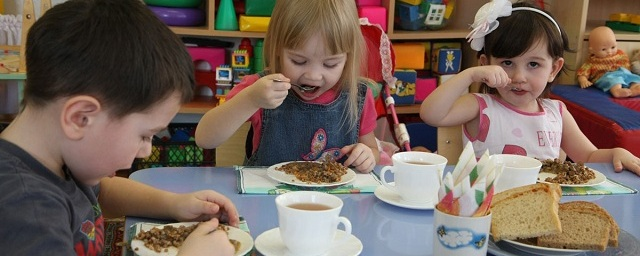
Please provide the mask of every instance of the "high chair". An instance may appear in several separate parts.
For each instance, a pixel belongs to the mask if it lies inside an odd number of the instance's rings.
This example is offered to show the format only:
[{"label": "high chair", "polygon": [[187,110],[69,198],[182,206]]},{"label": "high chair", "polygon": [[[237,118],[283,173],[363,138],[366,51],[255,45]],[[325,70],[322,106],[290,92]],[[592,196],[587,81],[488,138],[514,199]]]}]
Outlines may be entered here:
[{"label": "high chair", "polygon": [[[379,119],[383,117],[386,118],[386,124],[378,122],[378,124],[389,125],[388,129],[377,129],[376,138],[384,138],[386,133],[390,134],[399,150],[406,151],[411,151],[409,134],[405,125],[399,122],[395,109],[395,103],[390,91],[390,87],[395,87],[395,83],[397,79],[393,76],[395,65],[395,56],[392,44],[387,35],[379,25],[369,23],[366,18],[360,18],[361,29],[367,46],[366,53],[366,65],[363,65],[362,75],[382,85],[380,96],[376,98],[376,108]],[[371,88],[374,90],[379,88]]]}]

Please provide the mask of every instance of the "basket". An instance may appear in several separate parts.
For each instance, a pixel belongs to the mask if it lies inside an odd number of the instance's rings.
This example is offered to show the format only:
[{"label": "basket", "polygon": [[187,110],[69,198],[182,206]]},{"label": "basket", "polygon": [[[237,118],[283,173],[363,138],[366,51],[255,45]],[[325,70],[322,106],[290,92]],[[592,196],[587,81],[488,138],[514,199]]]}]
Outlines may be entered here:
[{"label": "basket", "polygon": [[149,157],[142,159],[136,159],[132,166],[132,171],[149,168],[160,167],[206,166],[215,166],[215,149],[204,149],[197,146],[194,140],[194,135],[197,124],[193,123],[171,123],[168,128],[168,132],[171,138],[162,138],[154,136],[152,143],[152,152]]}]

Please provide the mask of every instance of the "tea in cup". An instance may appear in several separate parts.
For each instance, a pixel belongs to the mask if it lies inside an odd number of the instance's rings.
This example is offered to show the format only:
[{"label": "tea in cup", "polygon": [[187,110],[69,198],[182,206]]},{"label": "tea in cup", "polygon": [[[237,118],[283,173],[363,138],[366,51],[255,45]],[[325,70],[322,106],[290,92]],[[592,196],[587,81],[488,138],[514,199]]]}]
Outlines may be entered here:
[{"label": "tea in cup", "polygon": [[[386,166],[381,169],[380,177],[384,186],[389,189],[397,193],[403,201],[417,203],[433,202],[435,203],[444,169],[447,163],[447,159],[440,155],[434,153],[424,152],[400,152],[392,155],[393,166]],[[389,171],[394,175],[394,184],[389,184],[384,174]]]},{"label": "tea in cup", "polygon": [[506,154],[496,154],[490,156],[490,160],[497,164],[504,164],[504,167],[498,177],[494,189],[494,193],[498,193],[513,188],[536,183],[539,172],[542,165],[542,162],[534,158],[522,155]]},{"label": "tea in cup", "polygon": [[321,192],[309,191],[295,191],[279,195],[275,199],[278,215],[280,236],[284,244],[292,255],[321,255],[348,239],[348,235],[344,236],[340,241],[334,241],[340,222],[344,227],[344,232],[351,235],[351,222],[345,217],[339,216],[341,210],[343,206],[343,201],[337,196]]}]

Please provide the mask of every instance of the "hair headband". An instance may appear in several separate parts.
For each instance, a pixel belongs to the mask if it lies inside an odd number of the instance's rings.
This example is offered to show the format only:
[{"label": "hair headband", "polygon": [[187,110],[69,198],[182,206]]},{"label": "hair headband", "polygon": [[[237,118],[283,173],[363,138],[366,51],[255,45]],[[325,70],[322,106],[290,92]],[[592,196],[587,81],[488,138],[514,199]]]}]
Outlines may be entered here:
[{"label": "hair headband", "polygon": [[480,8],[476,14],[474,21],[472,25],[473,30],[465,37],[470,44],[470,46],[473,50],[480,51],[484,46],[484,37],[496,29],[499,24],[497,18],[511,15],[512,11],[532,11],[542,15],[549,19],[556,27],[561,35],[562,33],[558,24],[550,15],[539,9],[528,7],[518,7],[512,8],[512,3],[508,0],[494,0],[488,3],[487,3]]}]

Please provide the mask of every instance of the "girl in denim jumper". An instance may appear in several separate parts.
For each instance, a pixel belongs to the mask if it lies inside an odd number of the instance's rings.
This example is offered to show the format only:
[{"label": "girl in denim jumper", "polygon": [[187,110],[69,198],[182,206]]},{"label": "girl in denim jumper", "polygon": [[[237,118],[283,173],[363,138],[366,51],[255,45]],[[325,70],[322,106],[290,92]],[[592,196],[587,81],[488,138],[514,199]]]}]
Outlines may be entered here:
[{"label": "girl in denim jumper", "polygon": [[[265,72],[247,76],[231,90],[225,103],[207,112],[199,122],[196,132],[196,142],[202,148],[214,148],[224,142],[247,120],[251,122],[252,129],[249,133],[248,154],[245,164],[252,166],[268,166],[282,162],[303,160],[311,161],[324,159],[327,155],[363,173],[372,171],[380,156],[374,134],[377,116],[371,91],[360,80],[360,65],[365,44],[361,33],[355,0],[294,0],[276,2],[264,43]],[[313,89],[305,91],[291,84],[299,84]]]}]

